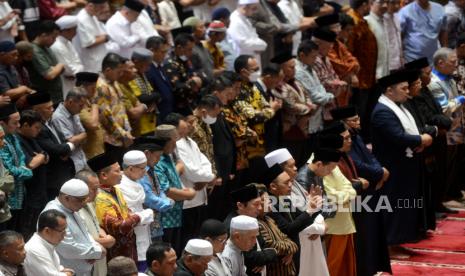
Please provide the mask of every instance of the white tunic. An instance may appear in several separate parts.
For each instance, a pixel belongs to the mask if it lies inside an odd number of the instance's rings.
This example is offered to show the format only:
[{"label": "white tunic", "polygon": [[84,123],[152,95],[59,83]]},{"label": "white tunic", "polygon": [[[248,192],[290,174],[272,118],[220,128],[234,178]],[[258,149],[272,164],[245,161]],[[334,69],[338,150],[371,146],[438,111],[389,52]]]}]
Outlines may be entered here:
[{"label": "white tunic", "polygon": [[138,44],[140,40],[141,40],[139,36],[132,32],[131,28],[131,24],[118,10],[106,23],[106,29],[111,39],[114,43],[118,44],[119,48],[118,54],[126,58],[130,58],[133,50]]},{"label": "white tunic", "polygon": [[[196,142],[189,137],[180,139],[176,143],[176,149],[177,155],[184,163],[185,169],[180,178],[185,187],[189,188],[193,188],[195,182],[209,182],[214,179],[214,175],[212,171],[212,165],[204,154],[200,150]],[[206,186],[201,190],[196,192],[195,197],[191,200],[185,200],[183,204],[183,209],[187,209],[207,204],[207,197]]]},{"label": "white tunic", "polygon": [[169,26],[171,29],[175,29],[181,27],[181,23],[178,16],[177,11],[174,4],[171,0],[164,0],[156,4],[158,5],[159,13],[161,20],[161,24],[165,26]]},{"label": "white tunic", "polygon": [[[12,34],[12,29],[13,27],[17,28],[17,24],[16,17],[14,17],[11,19],[2,26],[0,28],[0,41],[9,41],[14,42],[14,37]],[[1,1],[0,4],[0,18],[6,18],[6,16],[12,12],[12,8],[11,7],[8,3],[7,1]]]},{"label": "white tunic", "polygon": [[91,16],[84,8],[77,15],[78,24],[77,27],[77,34],[73,41],[80,56],[82,62],[84,66],[84,71],[98,73],[101,71],[101,64],[103,59],[108,52],[105,43],[100,44],[92,47],[88,47],[96,42],[96,36],[106,34],[104,26],[95,16]]},{"label": "white tunic", "polygon": [[155,30],[154,25],[149,15],[146,10],[142,10],[142,11],[136,21],[131,24],[131,32],[136,35],[140,38],[139,47],[145,48],[145,43],[148,38],[154,36],[159,36],[158,32]]},{"label": "white tunic", "polygon": [[320,237],[314,240],[310,240],[308,237],[314,234],[323,235],[325,231],[324,218],[319,214],[315,219],[313,224],[309,226],[303,230],[299,233],[299,239],[301,248],[300,255],[300,267],[299,276],[306,276],[310,275],[315,276],[329,276],[329,273]]},{"label": "white tunic", "polygon": [[57,58],[59,63],[65,64],[65,70],[61,77],[63,85],[63,98],[65,98],[67,94],[75,85],[75,80],[68,77],[73,77],[79,72],[81,72],[85,69],[80,59],[76,49],[72,43],[68,40],[62,36],[58,36],[55,42],[51,47],[51,49]]},{"label": "white tunic", "polygon": [[389,43],[385,43],[388,41],[386,31],[384,25],[383,18],[378,17],[375,13],[370,12],[370,14],[364,18],[367,22],[371,31],[372,31],[376,38],[377,42],[378,53],[377,57],[376,78],[377,80],[385,76],[389,75],[390,71],[389,70]]},{"label": "white tunic", "polygon": [[[295,0],[279,0],[278,5],[281,10],[285,16],[288,20],[290,24],[297,26],[299,26],[302,18],[303,16],[303,12],[299,7]],[[297,50],[302,38],[302,33],[301,31],[297,31],[293,36],[293,48],[292,53],[293,55],[297,55]]]},{"label": "white tunic", "polygon": [[145,200],[145,193],[142,185],[130,179],[125,175],[123,175],[121,182],[118,186],[123,194],[129,209],[134,213],[140,216],[141,220],[139,224],[134,228],[134,230],[136,237],[136,243],[138,258],[139,261],[143,261],[146,260],[146,252],[151,242],[150,229],[150,225],[154,220],[154,215],[152,209],[144,209],[143,204]]},{"label": "white tunic", "polygon": [[254,56],[260,64],[260,52],[264,51],[267,47],[267,43],[263,40],[259,38],[255,28],[251,23],[249,19],[240,13],[236,10],[230,15],[230,25],[227,31],[228,35],[232,42],[237,55],[241,55],[245,54]]},{"label": "white tunic", "polygon": [[36,232],[25,245],[26,257],[24,261],[24,268],[27,275],[44,276],[66,276],[67,274],[63,272],[59,272],[64,268],[60,264],[60,260],[54,246],[44,239]]},{"label": "white tunic", "polygon": [[207,1],[205,1],[205,2],[199,5],[195,6],[192,7],[194,15],[194,16],[198,18],[204,22],[210,22],[211,20],[212,7],[208,5]]}]

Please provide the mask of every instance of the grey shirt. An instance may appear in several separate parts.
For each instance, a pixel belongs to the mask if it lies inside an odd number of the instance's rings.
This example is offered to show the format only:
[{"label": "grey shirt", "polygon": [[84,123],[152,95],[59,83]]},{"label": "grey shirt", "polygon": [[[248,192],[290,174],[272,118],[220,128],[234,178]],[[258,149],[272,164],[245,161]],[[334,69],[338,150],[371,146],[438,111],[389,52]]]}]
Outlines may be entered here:
[{"label": "grey shirt", "polygon": [[222,253],[220,258],[222,263],[227,270],[225,271],[227,275],[240,276],[246,276],[246,268],[244,262],[244,257],[241,251],[229,238],[226,245]]}]

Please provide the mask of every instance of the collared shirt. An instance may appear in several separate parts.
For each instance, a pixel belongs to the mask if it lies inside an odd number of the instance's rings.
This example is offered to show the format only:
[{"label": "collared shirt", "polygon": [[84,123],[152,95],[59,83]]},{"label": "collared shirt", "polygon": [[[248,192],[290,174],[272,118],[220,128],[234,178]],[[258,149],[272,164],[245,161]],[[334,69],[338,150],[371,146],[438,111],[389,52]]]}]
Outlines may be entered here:
[{"label": "collared shirt", "polygon": [[190,133],[190,138],[195,141],[197,145],[200,150],[207,158],[211,164],[213,174],[217,175],[216,165],[215,167],[214,150],[212,132],[210,125],[207,124],[201,119],[196,118],[196,121],[193,125],[193,130],[191,134]]},{"label": "collared shirt", "polygon": [[357,75],[359,82],[359,89],[370,89],[375,85],[376,79],[377,51],[377,41],[375,36],[369,27],[365,19],[358,13],[352,9],[347,14],[354,19],[355,25],[351,34],[347,42],[347,47],[354,57],[358,59],[360,65],[360,69]]},{"label": "collared shirt", "polygon": [[24,180],[30,179],[32,176],[32,171],[26,167],[25,156],[20,144],[20,141],[16,134],[7,134],[4,138],[5,143],[4,147],[0,149],[0,158],[2,159],[4,167],[7,169],[14,178],[15,182],[14,190],[10,193],[8,193],[8,204],[12,210],[22,209],[25,191]]},{"label": "collared shirt", "polygon": [[138,44],[141,40],[139,36],[134,33],[131,29],[131,24],[118,10],[106,23],[106,30],[112,41],[116,43],[119,47],[119,49],[116,53],[120,54],[123,57],[127,58],[131,58],[132,51]]},{"label": "collared shirt", "polygon": [[68,92],[75,86],[75,82],[74,78],[77,73],[83,71],[84,67],[74,46],[72,42],[62,36],[58,36],[54,44],[50,48],[54,53],[56,55],[58,62],[64,64],[65,68],[64,72],[61,76],[62,81],[63,85],[63,98],[65,98]]},{"label": "collared shirt", "polygon": [[[198,182],[209,182],[214,179],[214,175],[212,171],[212,166],[207,158],[199,149],[195,141],[188,137],[179,139],[176,143],[176,155],[183,161],[185,168],[184,172],[181,176],[181,180],[185,187],[190,188],[194,188],[194,184]],[[184,201],[183,209],[191,208],[207,204],[207,197],[206,186],[202,190],[196,191],[195,197],[191,200]]]},{"label": "collared shirt", "polygon": [[333,68],[340,78],[346,81],[351,81],[350,77],[356,72],[355,69],[360,67],[358,61],[347,48],[345,44],[337,39],[333,46],[328,53],[328,57],[333,67]]},{"label": "collared shirt", "polygon": [[[183,185],[177,172],[173,161],[169,155],[163,154],[158,162],[155,167],[155,171],[158,176],[160,183],[160,187],[162,191],[166,193],[170,188],[183,189]],[[176,228],[182,226],[182,217],[183,201],[176,201],[172,209],[162,213],[161,220],[163,228]]]},{"label": "collared shirt", "polygon": [[388,45],[389,63],[389,71],[400,69],[403,65],[403,58],[401,32],[399,20],[395,14],[385,13],[384,16],[384,25],[386,33]]},{"label": "collared shirt", "polygon": [[439,48],[439,43],[438,38],[441,31],[447,31],[447,20],[443,6],[439,4],[430,1],[428,10],[424,10],[416,1],[414,1],[401,9],[398,14],[403,36],[403,43],[404,55],[406,62],[409,62],[423,57],[427,57],[430,63],[436,50]]},{"label": "collared shirt", "polygon": [[[55,111],[52,116],[52,121],[55,126],[62,131],[63,135],[67,139],[86,132],[80,121],[79,114],[71,115],[62,102],[61,102]],[[72,152],[71,157],[74,163],[76,172],[77,172],[87,167],[86,161],[87,162],[85,154],[81,146],[77,146]]]},{"label": "collared shirt", "polygon": [[242,251],[229,239],[228,240],[220,258],[222,263],[227,270],[228,275],[237,276],[246,276],[246,268],[244,263],[244,259]]},{"label": "collared shirt", "polygon": [[[135,96],[138,97],[142,95],[152,95],[156,93],[147,78],[143,73],[143,75],[137,74],[136,78],[128,83],[128,85]],[[152,104],[155,105],[155,111],[151,112],[144,112],[138,121],[138,128],[141,135],[152,133],[155,131],[156,124],[156,120],[158,108],[156,105],[155,100]],[[150,108],[151,104],[146,105]]]},{"label": "collared shirt", "polygon": [[12,265],[2,261],[0,261],[0,276],[23,276],[26,274],[22,265]]},{"label": "collared shirt", "polygon": [[121,100],[122,96],[120,92],[115,88],[114,83],[111,83],[102,76],[97,80],[97,93],[94,102],[99,105],[100,122],[104,132],[104,141],[114,146],[123,147],[123,139],[131,133],[131,128],[124,104]]},{"label": "collared shirt", "polygon": [[371,11],[370,14],[363,18],[367,21],[370,28],[376,38],[377,44],[377,58],[376,75],[376,79],[379,79],[385,76],[389,75],[389,52],[388,48],[390,42],[386,43],[388,37],[386,33],[383,17],[380,17]]},{"label": "collared shirt", "polygon": [[464,10],[456,5],[455,1],[449,1],[445,7],[445,11],[447,18],[448,43],[449,48],[455,49],[457,45],[456,46],[457,40],[457,35],[465,31],[465,14]]},{"label": "collared shirt", "polygon": [[102,35],[106,34],[105,28],[103,24],[96,17],[91,15],[83,8],[77,15],[78,24],[77,25],[77,34],[74,39],[74,43],[79,54],[82,62],[84,66],[84,71],[98,73],[101,71],[101,62],[108,51],[105,43],[90,47],[96,40],[96,36]]},{"label": "collared shirt", "polygon": [[236,54],[241,55],[246,54],[251,55],[256,58],[260,65],[260,56],[258,53],[266,50],[267,44],[264,40],[260,39],[257,33],[255,28],[247,17],[242,14],[236,9],[230,16],[230,25],[227,31],[229,37],[233,43]]},{"label": "collared shirt", "polygon": [[25,246],[26,254],[26,258],[24,261],[24,267],[27,275],[44,276],[64,276],[68,275],[64,272],[60,271],[64,268],[60,265],[60,261],[58,253],[56,251],[56,247],[44,239],[36,232],[26,244]]},{"label": "collared shirt", "polygon": [[11,89],[17,88],[20,84],[19,83],[18,73],[14,66],[7,66],[3,64],[0,64],[0,94],[2,94],[6,92]]},{"label": "collared shirt", "polygon": [[67,223],[66,233],[64,238],[56,248],[57,251],[60,257],[61,263],[64,267],[71,268],[79,275],[88,276],[92,275],[91,270],[92,272],[93,265],[88,263],[87,260],[100,259],[102,256],[102,248],[93,238],[90,234],[84,222],[77,212],[75,212],[65,207],[57,198],[48,203],[43,211],[53,209],[58,210],[64,213],[66,217]]},{"label": "collared shirt", "polygon": [[224,265],[221,261],[221,253],[216,253],[208,264],[208,268],[205,272],[205,276],[231,276],[230,272]]},{"label": "collared shirt", "polygon": [[318,107],[310,118],[309,123],[309,133],[314,133],[322,129],[323,125],[323,106],[330,103],[334,100],[334,95],[326,91],[325,87],[321,84],[319,79],[315,71],[309,66],[304,64],[300,61],[296,59],[296,72],[295,77],[304,87],[309,94],[310,98],[313,103],[318,105]]}]

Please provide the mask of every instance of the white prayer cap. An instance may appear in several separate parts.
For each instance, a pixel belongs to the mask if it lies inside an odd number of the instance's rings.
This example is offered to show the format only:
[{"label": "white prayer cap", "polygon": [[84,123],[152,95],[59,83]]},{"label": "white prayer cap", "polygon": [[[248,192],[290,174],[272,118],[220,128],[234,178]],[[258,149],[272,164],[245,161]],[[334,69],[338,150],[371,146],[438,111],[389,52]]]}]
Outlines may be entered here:
[{"label": "white prayer cap", "polygon": [[89,190],[88,186],[84,181],[77,179],[70,179],[61,186],[60,192],[67,195],[75,197],[83,197],[88,195],[89,194]]},{"label": "white prayer cap", "polygon": [[123,159],[123,163],[128,166],[138,165],[147,162],[147,159],[144,153],[144,152],[137,150],[131,150],[124,154]]},{"label": "white prayer cap", "polygon": [[212,256],[213,254],[213,249],[212,245],[209,241],[201,239],[192,239],[190,240],[189,240],[184,250],[187,252],[197,256]]},{"label": "white prayer cap", "polygon": [[259,227],[257,219],[249,216],[244,215],[240,215],[233,218],[232,218],[230,226],[231,229],[240,230],[254,230],[259,229]]},{"label": "white prayer cap", "polygon": [[239,0],[238,3],[240,5],[244,5],[255,4],[259,3],[259,0]]},{"label": "white prayer cap", "polygon": [[289,151],[285,148],[281,148],[273,151],[269,153],[264,157],[268,167],[270,168],[274,165],[277,164],[281,164],[287,161],[288,160],[293,158]]},{"label": "white prayer cap", "polygon": [[59,26],[60,30],[70,29],[76,27],[77,25],[77,16],[68,15],[64,15],[54,22]]}]

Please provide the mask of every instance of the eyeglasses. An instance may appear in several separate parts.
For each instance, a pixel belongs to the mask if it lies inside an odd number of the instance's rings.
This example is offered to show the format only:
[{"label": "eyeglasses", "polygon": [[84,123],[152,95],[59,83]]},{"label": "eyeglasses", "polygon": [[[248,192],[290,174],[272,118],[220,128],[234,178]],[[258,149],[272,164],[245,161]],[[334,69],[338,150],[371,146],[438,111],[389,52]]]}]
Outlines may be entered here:
[{"label": "eyeglasses", "polygon": [[226,243],[227,239],[228,238],[222,238],[224,239],[218,238],[213,239],[216,241],[217,241],[222,244]]},{"label": "eyeglasses", "polygon": [[55,229],[53,228],[48,228],[58,233],[62,234],[66,232],[66,228],[62,230]]}]

